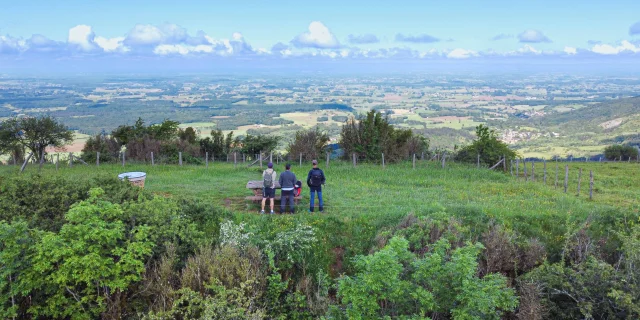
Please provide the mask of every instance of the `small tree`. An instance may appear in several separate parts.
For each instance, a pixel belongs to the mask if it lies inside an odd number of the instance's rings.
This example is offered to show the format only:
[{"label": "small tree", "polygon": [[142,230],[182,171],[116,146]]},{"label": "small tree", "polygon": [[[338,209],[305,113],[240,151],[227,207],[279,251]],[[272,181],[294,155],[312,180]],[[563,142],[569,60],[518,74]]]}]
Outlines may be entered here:
[{"label": "small tree", "polygon": [[179,131],[179,135],[180,139],[181,140],[185,141],[191,144],[195,144],[197,139],[197,135],[195,130],[191,127],[187,127],[186,129],[182,130]]},{"label": "small tree", "polygon": [[0,136],[2,145],[15,147],[20,146],[29,150],[39,159],[44,156],[45,150],[48,146],[61,147],[73,141],[74,135],[64,124],[49,116],[42,116],[38,117],[12,118],[5,121],[0,124]]},{"label": "small tree", "polygon": [[638,156],[638,151],[635,147],[627,145],[612,145],[605,148],[604,153],[606,159],[611,160],[617,160],[622,157],[623,160],[636,159]]},{"label": "small tree", "polygon": [[100,152],[100,162],[107,162],[112,161],[117,159],[121,147],[117,141],[112,137],[105,134],[99,134],[94,137],[91,137],[86,141],[82,151],[82,159],[87,162],[92,162],[96,161],[97,152]]},{"label": "small tree", "polygon": [[455,158],[456,161],[471,163],[476,163],[478,155],[480,156],[480,162],[485,165],[494,165],[504,156],[509,159],[513,159],[517,156],[516,152],[510,149],[507,144],[500,140],[498,138],[497,132],[484,125],[480,125],[476,127],[476,133],[477,139],[471,144],[462,148],[456,153]]},{"label": "small tree", "polygon": [[342,128],[340,139],[340,145],[344,152],[345,158],[350,158],[352,153],[356,153],[360,157],[366,160],[371,160],[376,161],[381,159],[383,152],[386,161],[391,162],[405,159],[413,153],[420,153],[428,148],[428,143],[426,138],[415,134],[410,130],[395,129],[389,122],[388,118],[383,116],[381,113],[375,110],[371,110],[366,116],[362,116],[357,119],[353,118],[349,119]]},{"label": "small tree", "polygon": [[275,149],[278,145],[280,138],[274,136],[254,135],[248,134],[242,139],[237,141],[236,145],[241,144],[242,146],[240,150],[244,153],[252,155],[257,154],[261,152],[267,152]]},{"label": "small tree", "polygon": [[291,142],[287,148],[289,154],[297,155],[302,154],[305,160],[318,159],[327,151],[327,145],[330,139],[327,133],[320,131],[320,129],[316,127],[315,129],[297,131],[293,142]]}]

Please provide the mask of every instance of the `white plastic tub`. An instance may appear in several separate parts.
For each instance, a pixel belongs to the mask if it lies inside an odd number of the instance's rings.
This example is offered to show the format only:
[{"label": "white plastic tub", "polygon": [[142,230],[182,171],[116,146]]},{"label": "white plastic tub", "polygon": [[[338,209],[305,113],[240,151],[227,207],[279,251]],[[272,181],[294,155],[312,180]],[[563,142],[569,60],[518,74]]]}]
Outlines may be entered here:
[{"label": "white plastic tub", "polygon": [[144,172],[126,172],[128,173],[123,173],[118,175],[118,178],[124,182],[125,178],[133,185],[143,188],[144,188],[145,181],[146,177],[146,173]]}]

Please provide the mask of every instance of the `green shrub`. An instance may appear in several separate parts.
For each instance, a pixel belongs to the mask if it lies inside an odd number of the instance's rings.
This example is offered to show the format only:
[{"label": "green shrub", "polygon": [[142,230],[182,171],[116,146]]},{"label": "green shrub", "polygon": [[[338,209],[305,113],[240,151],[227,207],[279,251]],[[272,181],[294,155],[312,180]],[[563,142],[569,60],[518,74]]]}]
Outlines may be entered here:
[{"label": "green shrub", "polygon": [[515,151],[511,150],[507,144],[498,139],[497,132],[483,125],[476,126],[476,139],[471,144],[460,149],[455,155],[455,160],[457,161],[469,163],[477,163],[479,154],[481,165],[488,166],[492,166],[499,162],[498,161],[504,157],[508,159],[514,159],[517,155]]},{"label": "green shrub", "polygon": [[499,319],[504,311],[512,311],[517,307],[518,301],[513,289],[507,288],[506,278],[497,274],[489,274],[482,278],[478,278],[478,256],[483,248],[481,244],[469,244],[452,250],[449,242],[444,239],[437,241],[432,250],[420,258],[409,251],[409,241],[399,237],[393,237],[383,249],[371,255],[356,257],[356,275],[346,276],[339,281],[338,293],[349,317],[353,319],[363,319],[395,316],[414,317],[425,317],[437,314],[449,315],[456,319]]},{"label": "green shrub", "polygon": [[616,144],[618,145],[613,145],[609,146],[604,149],[604,155],[607,160],[618,160],[623,159],[621,160],[637,159],[639,155],[637,147],[626,145],[620,145]]}]

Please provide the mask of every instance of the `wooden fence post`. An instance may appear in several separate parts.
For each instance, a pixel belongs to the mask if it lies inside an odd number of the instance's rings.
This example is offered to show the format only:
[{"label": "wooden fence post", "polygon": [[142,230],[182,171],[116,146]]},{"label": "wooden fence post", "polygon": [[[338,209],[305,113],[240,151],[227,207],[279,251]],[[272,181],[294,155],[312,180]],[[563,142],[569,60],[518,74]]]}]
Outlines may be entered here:
[{"label": "wooden fence post", "polygon": [[523,171],[525,179],[525,182],[529,181],[528,180],[527,166],[526,159],[524,159],[523,162]]},{"label": "wooden fence post", "polygon": [[[242,161],[243,163],[244,164],[246,160],[246,154],[243,153],[242,155],[243,159]],[[276,158],[278,157],[277,155]]]},{"label": "wooden fence post", "polygon": [[413,168],[415,171],[416,167],[416,155],[414,152],[413,157]]},{"label": "wooden fence post", "polygon": [[182,156],[182,152],[179,152],[179,166],[182,166],[183,165]]},{"label": "wooden fence post", "polygon": [[32,156],[33,156],[33,152],[32,154],[31,152],[25,160],[22,166],[21,167],[20,172],[23,172]]},{"label": "wooden fence post", "polygon": [[565,172],[564,189],[564,193],[567,193],[568,188],[568,184],[569,170],[568,165],[565,165]]},{"label": "wooden fence post", "polygon": [[60,154],[58,153],[57,152],[56,159],[56,171],[58,171],[59,162],[59,158]]},{"label": "wooden fence post", "polygon": [[14,166],[17,165],[16,158],[15,154],[12,154],[13,160],[13,164]]},{"label": "wooden fence post", "polygon": [[385,164],[384,153],[382,153],[382,168],[385,169]]},{"label": "wooden fence post", "polygon": [[536,162],[532,161],[531,174],[531,181],[534,182],[535,180],[535,163]]},{"label": "wooden fence post", "polygon": [[506,160],[506,156],[504,154],[503,156],[503,172],[507,172]]},{"label": "wooden fence post", "polygon": [[73,167],[73,155],[70,151],[69,156],[69,167]]},{"label": "wooden fence post", "polygon": [[205,152],[205,163],[207,170],[209,166],[209,161],[208,152]]},{"label": "wooden fence post", "polygon": [[354,153],[352,153],[353,166],[355,169],[356,165],[356,154]]},{"label": "wooden fence post", "polygon": [[269,162],[271,162],[272,164],[273,160],[272,162],[272,157],[273,155],[271,150],[269,157]]},{"label": "wooden fence post", "polygon": [[154,166],[155,166],[154,154],[155,153],[151,152],[151,165]]},{"label": "wooden fence post", "polygon": [[260,167],[262,170],[263,166],[262,151],[260,151],[259,156],[260,163]]},{"label": "wooden fence post", "polygon": [[43,150],[40,155],[39,164],[38,172],[40,172],[42,168],[44,161],[44,150]]},{"label": "wooden fence post", "polygon": [[299,166],[302,167],[302,153],[300,153],[299,158]]},{"label": "wooden fence post", "polygon": [[514,175],[513,170],[513,160],[510,160],[510,167],[509,165],[510,169],[510,173],[512,177]]},{"label": "wooden fence post", "polygon": [[557,189],[558,181],[559,169],[559,165],[557,161],[557,160],[556,158],[556,163],[555,178],[554,189]]},{"label": "wooden fence post", "polygon": [[443,152],[442,157],[442,168],[445,169],[446,165],[446,153]]},{"label": "wooden fence post", "polygon": [[478,152],[477,157],[477,169],[480,169],[480,155]]},{"label": "wooden fence post", "polygon": [[326,168],[330,167],[329,166],[330,158],[330,154],[331,153],[327,152],[326,161]]},{"label": "wooden fence post", "polygon": [[592,200],[593,200],[593,189],[594,183],[593,172],[591,169],[590,174],[590,186],[589,199]]},{"label": "wooden fence post", "polygon": [[234,151],[234,168],[237,168],[237,151]]},{"label": "wooden fence post", "polygon": [[422,152],[421,155],[421,161],[425,160],[424,159],[424,152]]},{"label": "wooden fence post", "polygon": [[124,169],[126,161],[125,155],[126,157],[125,152],[122,152],[122,165]]},{"label": "wooden fence post", "polygon": [[97,152],[96,162],[96,166],[99,166],[100,162],[100,152]]},{"label": "wooden fence post", "polygon": [[544,174],[543,181],[546,186],[547,183],[547,165],[546,160],[543,160],[543,170]]},{"label": "wooden fence post", "polygon": [[581,182],[582,168],[579,168],[578,180],[577,187],[577,196],[581,195],[580,194]]}]

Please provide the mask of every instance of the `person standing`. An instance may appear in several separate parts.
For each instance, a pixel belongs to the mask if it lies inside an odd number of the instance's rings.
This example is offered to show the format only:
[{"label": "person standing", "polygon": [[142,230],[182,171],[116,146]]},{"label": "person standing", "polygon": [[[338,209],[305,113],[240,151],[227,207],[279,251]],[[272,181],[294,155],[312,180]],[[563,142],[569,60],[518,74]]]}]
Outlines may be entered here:
[{"label": "person standing", "polygon": [[266,200],[269,199],[270,201],[270,214],[274,214],[274,208],[275,188],[276,178],[277,174],[273,168],[273,163],[269,162],[267,166],[268,167],[263,173],[263,195],[261,211],[260,213],[263,214],[265,213],[264,209],[265,209]]},{"label": "person standing", "polygon": [[286,202],[288,201],[290,206],[291,213],[295,213],[294,196],[294,190],[297,179],[294,173],[290,171],[291,165],[287,163],[285,167],[286,171],[280,174],[279,181],[281,188],[281,213],[285,213]]},{"label": "person standing", "polygon": [[318,168],[318,164],[317,160],[312,160],[313,168],[309,171],[307,179],[307,184],[310,189],[310,205],[309,212],[312,213],[314,212],[315,192],[318,196],[319,206],[319,211],[323,213],[323,206],[322,187],[325,183],[326,179],[324,174],[322,170]]}]

